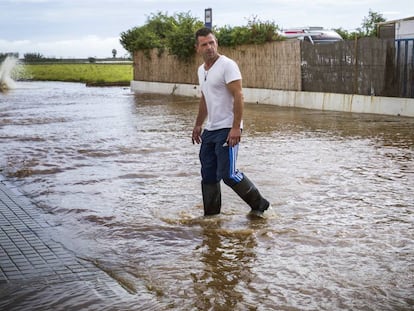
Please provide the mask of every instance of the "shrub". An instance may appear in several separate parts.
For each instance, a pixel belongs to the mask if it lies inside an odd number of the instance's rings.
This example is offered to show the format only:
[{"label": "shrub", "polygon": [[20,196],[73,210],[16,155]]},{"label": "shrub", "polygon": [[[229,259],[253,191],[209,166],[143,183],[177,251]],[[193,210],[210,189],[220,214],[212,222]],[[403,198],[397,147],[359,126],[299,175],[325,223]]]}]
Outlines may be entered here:
[{"label": "shrub", "polygon": [[[150,16],[144,26],[139,27],[135,27],[125,32],[121,33],[121,37],[120,41],[124,48],[131,53],[141,50],[149,57],[149,51],[155,48],[159,50],[158,55],[162,54],[166,49],[171,54],[176,56],[179,60],[186,61],[190,59],[195,53],[195,39],[194,35],[197,29],[203,27],[203,22],[191,16],[189,12],[185,13],[180,13],[170,16],[160,12]],[[260,44],[277,40],[284,40],[278,34],[278,26],[273,22],[263,22],[254,17],[250,19],[247,26],[240,26],[234,27],[226,26],[215,30],[219,44],[223,46],[235,46],[245,44]]]},{"label": "shrub", "polygon": [[193,17],[188,13],[181,13],[176,16],[176,20],[171,31],[167,35],[167,39],[168,49],[171,54],[177,56],[181,60],[185,61],[190,59],[194,55],[195,51],[195,33],[199,28],[203,27],[203,23],[199,21]]}]

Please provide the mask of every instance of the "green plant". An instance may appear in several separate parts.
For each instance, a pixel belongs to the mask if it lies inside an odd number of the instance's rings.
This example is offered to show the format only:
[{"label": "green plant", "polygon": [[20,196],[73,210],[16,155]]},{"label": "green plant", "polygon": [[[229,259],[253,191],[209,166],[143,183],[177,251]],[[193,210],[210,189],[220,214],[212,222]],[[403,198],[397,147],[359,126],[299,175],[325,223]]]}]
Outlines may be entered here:
[{"label": "green plant", "polygon": [[125,32],[122,32],[120,36],[121,37],[120,42],[125,49],[132,54],[134,51],[141,50],[147,51],[149,56],[149,50],[156,48],[164,50],[166,45],[166,37],[173,27],[174,18],[166,15],[160,12],[157,14],[151,14],[147,21],[146,25],[139,27],[135,27]]},{"label": "green plant", "polygon": [[377,29],[376,24],[380,22],[384,22],[387,20],[379,13],[375,12],[370,9],[367,17],[364,17],[362,24],[361,23],[362,28],[356,28],[354,32],[349,32],[341,28],[334,29],[337,33],[341,35],[342,38],[346,40],[349,39],[358,39],[364,37],[377,37]]},{"label": "green plant", "polygon": [[195,38],[194,34],[198,28],[203,27],[203,23],[190,15],[189,13],[181,13],[176,15],[175,20],[173,27],[169,33],[167,33],[167,40],[169,52],[173,55],[177,56],[178,60],[186,61],[190,59],[195,53]]},{"label": "green plant", "polygon": [[376,37],[377,35],[377,29],[376,24],[380,22],[385,22],[386,20],[387,19],[383,18],[382,14],[375,12],[370,9],[367,17],[364,17],[362,24],[362,30],[361,32],[365,35],[363,36],[372,37]]},{"label": "green plant", "polygon": [[233,46],[233,40],[232,36],[233,32],[233,28],[227,25],[218,29],[215,29],[215,33],[219,44],[221,46]]},{"label": "green plant", "polygon": [[279,27],[273,22],[267,21],[263,22],[256,18],[258,17],[252,17],[248,22],[247,26],[239,26],[233,27],[227,26],[220,28],[216,30],[217,38],[221,46],[235,46],[245,44],[262,44],[267,42],[278,41],[284,40],[278,33]]},{"label": "green plant", "polygon": [[[191,16],[190,12],[184,13],[176,13],[172,17],[160,12],[150,16],[144,26],[134,28],[122,33],[120,41],[124,48],[132,54],[135,51],[143,51],[146,56],[150,57],[150,50],[154,49],[158,49],[158,55],[162,54],[164,50],[168,50],[170,54],[175,55],[179,60],[188,61],[195,53],[195,39],[194,35],[197,29],[203,27],[203,22]],[[273,22],[263,22],[254,17],[248,21],[248,26],[238,26],[233,28],[226,26],[222,28],[214,29],[220,45],[225,46],[235,46],[243,44],[260,44],[277,40],[283,40],[278,35],[278,26]]]}]

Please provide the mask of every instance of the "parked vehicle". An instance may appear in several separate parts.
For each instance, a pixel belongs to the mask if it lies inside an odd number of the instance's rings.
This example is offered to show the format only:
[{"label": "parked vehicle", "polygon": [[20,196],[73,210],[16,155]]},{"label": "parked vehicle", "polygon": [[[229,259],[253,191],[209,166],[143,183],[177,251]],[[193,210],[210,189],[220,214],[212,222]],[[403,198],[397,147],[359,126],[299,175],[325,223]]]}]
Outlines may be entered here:
[{"label": "parked vehicle", "polygon": [[332,30],[326,30],[321,27],[310,27],[308,28],[300,28],[286,29],[281,31],[281,35],[289,39],[297,39],[309,42],[313,44],[326,44],[335,42],[343,40],[341,36],[336,32]]}]

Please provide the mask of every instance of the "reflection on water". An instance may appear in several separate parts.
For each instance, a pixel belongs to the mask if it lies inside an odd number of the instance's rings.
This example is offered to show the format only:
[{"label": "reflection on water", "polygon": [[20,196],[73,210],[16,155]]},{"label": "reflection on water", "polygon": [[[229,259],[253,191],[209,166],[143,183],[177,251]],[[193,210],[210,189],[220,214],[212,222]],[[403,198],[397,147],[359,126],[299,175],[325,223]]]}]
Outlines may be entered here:
[{"label": "reflection on water", "polygon": [[96,284],[52,284],[46,287],[16,288],[10,286],[0,301],[0,306],[17,310],[27,306],[47,308],[87,308],[105,310],[329,310],[410,310],[414,303],[413,254],[414,119],[397,117],[313,111],[249,104],[245,110],[245,129],[239,157],[240,167],[252,177],[274,208],[265,219],[248,219],[248,207],[228,188],[223,187],[223,213],[219,217],[203,219],[197,146],[191,144],[190,135],[197,110],[198,99],[144,94],[133,95],[125,88],[87,88],[80,84],[66,83],[19,83],[18,88],[0,96],[0,172],[18,186],[34,201],[49,223],[54,226],[53,237],[82,257],[92,261],[121,285],[116,298],[102,294],[96,299]]},{"label": "reflection on water", "polygon": [[[255,308],[258,300],[254,299],[253,293],[245,295],[246,289],[253,290],[252,284],[252,269],[254,265],[256,257],[253,251],[257,245],[253,234],[254,230],[248,228],[239,230],[229,230],[221,228],[220,223],[216,223],[217,227],[202,223],[203,228],[202,233],[203,240],[197,251],[200,255],[200,260],[203,265],[202,271],[197,274],[192,275],[193,281],[194,291],[197,296],[195,300],[195,307],[199,310],[240,310],[248,308]],[[258,222],[262,224],[263,220],[256,220]]]}]

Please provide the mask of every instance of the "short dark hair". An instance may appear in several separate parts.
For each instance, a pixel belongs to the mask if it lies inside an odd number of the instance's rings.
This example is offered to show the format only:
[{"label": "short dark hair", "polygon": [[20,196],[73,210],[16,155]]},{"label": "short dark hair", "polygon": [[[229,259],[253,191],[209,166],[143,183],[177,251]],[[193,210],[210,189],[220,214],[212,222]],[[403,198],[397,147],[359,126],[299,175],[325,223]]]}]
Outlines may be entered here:
[{"label": "short dark hair", "polygon": [[196,31],[195,35],[196,43],[198,42],[198,37],[203,36],[203,37],[205,36],[209,36],[207,35],[212,34],[214,35],[213,31],[210,28],[204,27]]}]

